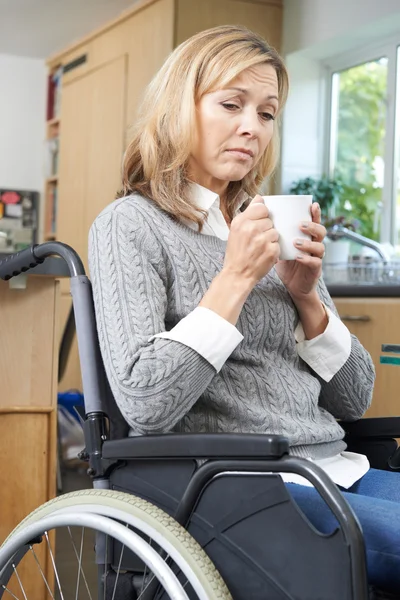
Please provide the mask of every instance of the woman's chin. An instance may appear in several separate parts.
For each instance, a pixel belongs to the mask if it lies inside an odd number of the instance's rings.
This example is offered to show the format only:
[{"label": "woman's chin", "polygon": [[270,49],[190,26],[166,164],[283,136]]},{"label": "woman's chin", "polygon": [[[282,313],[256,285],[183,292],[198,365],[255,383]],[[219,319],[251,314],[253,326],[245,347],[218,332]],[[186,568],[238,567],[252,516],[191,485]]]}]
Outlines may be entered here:
[{"label": "woman's chin", "polygon": [[228,170],[224,173],[223,180],[228,181],[239,181],[243,179],[250,171],[251,169],[238,166],[240,167],[233,168]]}]

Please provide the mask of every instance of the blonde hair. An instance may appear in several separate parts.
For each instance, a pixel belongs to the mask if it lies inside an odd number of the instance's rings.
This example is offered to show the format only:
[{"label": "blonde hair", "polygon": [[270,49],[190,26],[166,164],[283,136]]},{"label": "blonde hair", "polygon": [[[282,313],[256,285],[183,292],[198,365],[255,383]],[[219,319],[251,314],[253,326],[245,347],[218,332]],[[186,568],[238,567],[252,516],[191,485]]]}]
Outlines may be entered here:
[{"label": "blonde hair", "polygon": [[[277,74],[279,106],[280,114],[286,101],[288,90],[288,75],[282,60],[278,54],[262,37],[242,26],[225,25],[213,28],[196,34],[175,49],[148,86],[134,129],[133,137],[125,153],[123,167],[123,190],[119,193],[119,197],[136,191],[155,202],[165,211],[177,219],[186,219],[197,223],[200,231],[207,213],[200,214],[189,198],[186,168],[193,144],[196,125],[196,103],[207,93],[226,86],[247,68],[264,63],[272,64]],[[228,215],[232,219],[238,194],[243,191],[253,197],[258,191],[262,181],[272,173],[276,165],[279,152],[279,127],[274,126],[273,136],[264,154],[251,171],[241,181],[229,182],[225,207]]]}]

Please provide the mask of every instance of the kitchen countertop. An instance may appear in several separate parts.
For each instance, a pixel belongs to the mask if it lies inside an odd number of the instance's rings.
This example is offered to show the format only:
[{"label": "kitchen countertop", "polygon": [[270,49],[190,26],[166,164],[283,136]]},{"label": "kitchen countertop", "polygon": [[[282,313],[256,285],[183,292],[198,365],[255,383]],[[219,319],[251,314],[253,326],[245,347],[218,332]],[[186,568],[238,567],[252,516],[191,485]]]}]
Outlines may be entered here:
[{"label": "kitchen countertop", "polygon": [[332,297],[400,297],[400,281],[399,283],[387,284],[378,284],[374,283],[368,284],[327,284],[328,291]]}]

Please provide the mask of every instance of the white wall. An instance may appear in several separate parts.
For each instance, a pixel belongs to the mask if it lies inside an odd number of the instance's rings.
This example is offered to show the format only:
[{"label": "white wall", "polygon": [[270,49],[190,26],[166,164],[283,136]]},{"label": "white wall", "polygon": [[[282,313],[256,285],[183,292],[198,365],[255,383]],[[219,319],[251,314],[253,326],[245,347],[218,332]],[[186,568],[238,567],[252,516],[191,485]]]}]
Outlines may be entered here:
[{"label": "white wall", "polygon": [[305,57],[299,53],[287,56],[286,63],[290,77],[290,92],[283,119],[281,166],[281,186],[284,192],[288,192],[292,181],[308,176],[317,177],[323,170],[323,153],[321,149],[322,132],[324,128],[323,98],[325,97],[323,71],[319,62]]},{"label": "white wall", "polygon": [[400,39],[400,0],[284,0],[283,54],[290,76],[290,91],[288,103],[284,113],[282,139],[282,155],[280,173],[280,189],[286,193],[294,180],[308,176],[318,176],[326,172],[326,141],[328,132],[326,122],[327,107],[326,102],[326,66],[330,58],[375,44],[395,35]]},{"label": "white wall", "polygon": [[284,17],[283,50],[285,55],[299,51],[306,51],[310,54],[315,47],[316,58],[326,55],[342,51],[381,36],[390,34],[400,29],[400,0],[284,0]]},{"label": "white wall", "polygon": [[0,188],[6,187],[42,191],[44,179],[43,159],[44,155],[46,96],[46,67],[43,60],[18,57],[0,53]]}]

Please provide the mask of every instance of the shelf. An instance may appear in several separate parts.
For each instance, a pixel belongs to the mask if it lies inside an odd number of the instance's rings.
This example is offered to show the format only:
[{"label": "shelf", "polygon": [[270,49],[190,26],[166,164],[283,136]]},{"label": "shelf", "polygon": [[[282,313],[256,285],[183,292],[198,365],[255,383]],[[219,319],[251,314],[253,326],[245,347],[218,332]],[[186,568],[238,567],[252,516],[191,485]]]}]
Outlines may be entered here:
[{"label": "shelf", "polygon": [[46,184],[54,184],[58,182],[58,175],[56,175],[46,179]]}]

